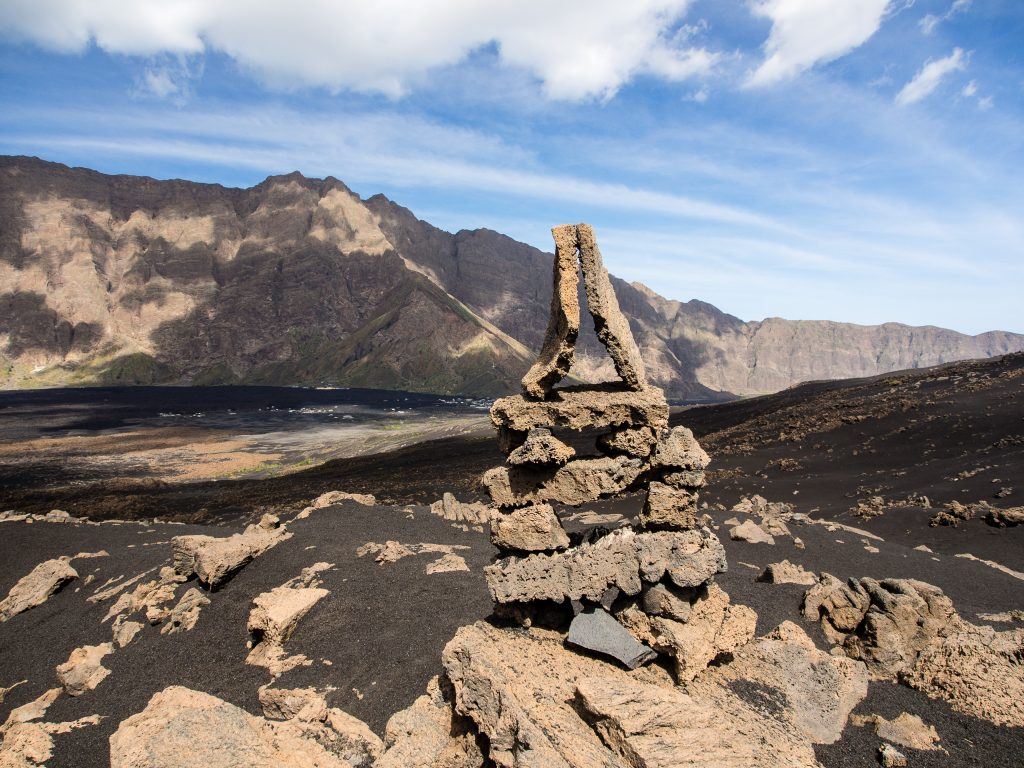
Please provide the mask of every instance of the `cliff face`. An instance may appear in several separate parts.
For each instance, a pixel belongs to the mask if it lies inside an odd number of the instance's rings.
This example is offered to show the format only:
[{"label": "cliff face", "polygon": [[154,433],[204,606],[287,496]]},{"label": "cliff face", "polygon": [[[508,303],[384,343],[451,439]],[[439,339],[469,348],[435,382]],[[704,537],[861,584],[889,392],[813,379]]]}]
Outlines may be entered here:
[{"label": "cliff face", "polygon": [[[483,395],[513,391],[543,337],[550,295],[551,255],[487,230],[444,233],[380,195],[362,201],[337,179],[311,180],[296,174],[271,178],[250,189],[102,174],[26,158],[0,158],[0,385],[10,387],[90,383],[233,382],[362,386]],[[705,303],[668,301],[642,286],[614,280],[620,304],[630,318],[653,380],[675,397],[702,398],[773,391],[807,379],[858,376],[1024,349],[1024,336],[998,332],[972,337],[941,329],[779,320],[745,323]],[[608,378],[614,372],[589,328],[581,340],[574,376],[586,379]]]}]

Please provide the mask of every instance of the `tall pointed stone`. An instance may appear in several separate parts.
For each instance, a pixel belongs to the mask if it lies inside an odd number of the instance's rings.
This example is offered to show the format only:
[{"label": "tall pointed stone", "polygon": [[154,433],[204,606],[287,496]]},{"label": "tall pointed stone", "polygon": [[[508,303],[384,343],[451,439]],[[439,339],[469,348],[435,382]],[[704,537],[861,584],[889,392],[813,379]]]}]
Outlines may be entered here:
[{"label": "tall pointed stone", "polygon": [[627,319],[622,313],[598,248],[594,231],[590,225],[582,223],[576,227],[588,309],[593,319],[598,338],[606,348],[619,375],[628,389],[639,390],[647,386],[645,368]]},{"label": "tall pointed stone", "polygon": [[522,379],[523,392],[529,397],[542,398],[569,372],[572,362],[580,325],[580,308],[578,294],[579,266],[577,254],[577,227],[573,225],[562,225],[552,228],[552,234],[556,244],[553,275],[553,288],[549,322],[542,348],[537,360]]}]

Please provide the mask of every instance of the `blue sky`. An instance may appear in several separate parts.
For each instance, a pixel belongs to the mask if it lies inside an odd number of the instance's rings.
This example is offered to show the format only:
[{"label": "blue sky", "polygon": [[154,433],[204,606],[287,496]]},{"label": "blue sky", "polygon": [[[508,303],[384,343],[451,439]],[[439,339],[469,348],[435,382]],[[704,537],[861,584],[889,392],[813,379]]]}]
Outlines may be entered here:
[{"label": "blue sky", "polygon": [[552,224],[584,220],[595,225],[610,270],[677,300],[702,299],[746,320],[768,317],[941,325],[972,333],[995,329],[1024,332],[1024,6],[1019,0],[645,0],[629,2],[451,0],[354,2],[222,0],[5,0],[0,6],[0,153],[27,154],[99,170],[245,185],[288,171],[339,177],[362,196],[382,192],[445,230],[487,226],[548,250]]}]

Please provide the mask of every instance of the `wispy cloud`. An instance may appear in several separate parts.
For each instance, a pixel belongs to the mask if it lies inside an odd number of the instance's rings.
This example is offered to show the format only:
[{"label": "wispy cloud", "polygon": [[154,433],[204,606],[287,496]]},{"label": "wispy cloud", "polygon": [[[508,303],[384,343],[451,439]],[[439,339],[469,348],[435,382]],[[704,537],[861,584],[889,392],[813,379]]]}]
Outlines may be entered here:
[{"label": "wispy cloud", "polygon": [[928,35],[932,35],[938,26],[958,14],[968,11],[972,4],[972,0],[955,0],[947,11],[938,15],[929,13],[919,20],[919,25],[923,34]]},{"label": "wispy cloud", "polygon": [[935,91],[947,75],[965,69],[967,57],[961,48],[955,48],[950,55],[940,59],[928,61],[917,73],[914,78],[904,85],[895,98],[896,103],[902,106],[912,104],[925,98]]}]

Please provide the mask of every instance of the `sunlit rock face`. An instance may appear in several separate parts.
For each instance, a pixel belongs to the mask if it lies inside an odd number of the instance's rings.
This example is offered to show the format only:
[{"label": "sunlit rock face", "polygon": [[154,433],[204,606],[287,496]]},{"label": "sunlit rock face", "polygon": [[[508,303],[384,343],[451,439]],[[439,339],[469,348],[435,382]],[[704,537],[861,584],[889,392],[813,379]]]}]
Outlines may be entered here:
[{"label": "sunlit rock face", "polygon": [[[251,189],[103,174],[27,158],[7,158],[0,158],[0,386],[89,383],[250,383],[354,385],[452,393],[497,395],[515,391],[543,339],[552,291],[551,256],[487,229],[444,233],[379,194],[363,201],[337,179],[307,179],[298,174],[270,178]],[[1023,336],[998,332],[971,337],[936,328],[910,328],[895,324],[867,327],[821,321],[792,322],[775,318],[747,324],[700,301],[676,302],[612,277],[611,282],[640,350],[649,381],[673,398],[711,398],[727,393],[743,395],[774,391],[803,380],[857,376],[1024,349]],[[616,369],[588,322],[582,322],[571,377],[591,382],[616,379]],[[578,300],[586,304],[584,285],[578,284]]]}]

